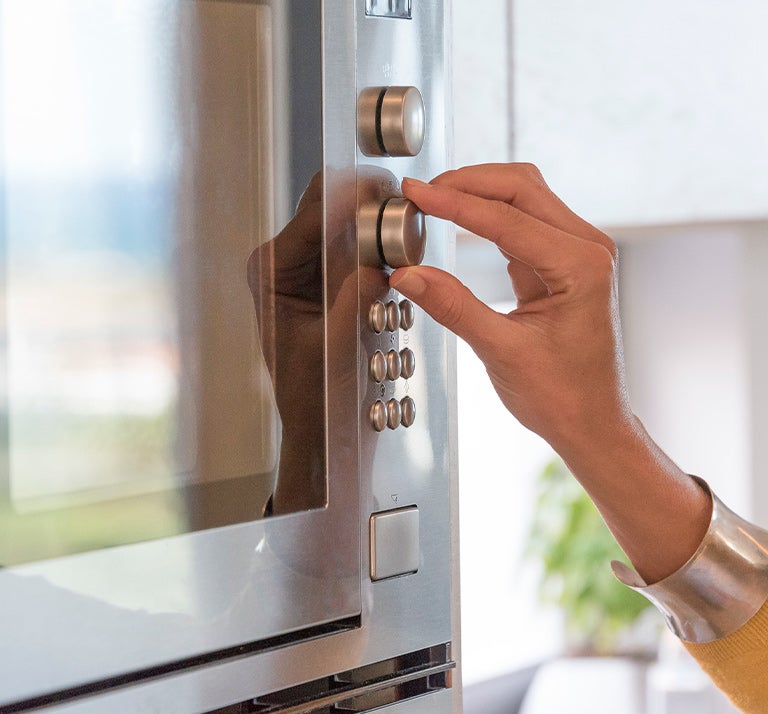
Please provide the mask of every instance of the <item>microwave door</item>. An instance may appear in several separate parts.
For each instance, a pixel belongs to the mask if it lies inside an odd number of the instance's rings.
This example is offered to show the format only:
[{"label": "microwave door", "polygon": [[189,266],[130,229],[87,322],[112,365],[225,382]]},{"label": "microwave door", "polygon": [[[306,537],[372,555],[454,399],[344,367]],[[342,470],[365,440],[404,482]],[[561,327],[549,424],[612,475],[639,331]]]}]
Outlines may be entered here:
[{"label": "microwave door", "polygon": [[[41,8],[36,2],[0,4],[0,198],[3,260],[2,363],[3,468],[0,474],[0,657],[5,669],[0,706],[88,686],[126,673],[137,677],[267,643],[286,635],[299,639],[354,625],[361,611],[357,401],[356,304],[345,304],[343,287],[355,283],[354,215],[345,181],[354,175],[354,137],[354,63],[323,74],[321,2],[210,0],[70,0]],[[335,99],[322,122],[321,87]]]}]

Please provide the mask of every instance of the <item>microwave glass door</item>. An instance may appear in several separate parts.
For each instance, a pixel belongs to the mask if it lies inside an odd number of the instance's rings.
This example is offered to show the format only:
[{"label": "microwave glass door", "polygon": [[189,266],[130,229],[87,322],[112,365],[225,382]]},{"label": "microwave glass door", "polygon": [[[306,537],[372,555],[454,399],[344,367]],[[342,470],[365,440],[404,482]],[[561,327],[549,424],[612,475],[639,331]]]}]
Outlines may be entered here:
[{"label": "microwave glass door", "polygon": [[[14,1],[2,3],[2,183],[4,270],[4,412],[6,467],[0,487],[0,564],[9,565],[253,520],[266,514],[324,507],[326,502],[322,255],[321,250],[322,181],[320,3],[169,2],[165,0],[74,0],[46,5]],[[311,407],[299,413],[297,400]]]},{"label": "microwave glass door", "polygon": [[[17,697],[31,696],[41,681],[51,691],[348,619],[360,613],[357,415],[357,306],[354,207],[354,9],[347,3],[312,0],[4,0],[0,5],[0,463],[0,600],[3,604],[0,662],[16,662],[9,678]],[[50,671],[41,672],[35,662],[36,647],[46,648]],[[332,73],[322,55],[334,57]]]}]

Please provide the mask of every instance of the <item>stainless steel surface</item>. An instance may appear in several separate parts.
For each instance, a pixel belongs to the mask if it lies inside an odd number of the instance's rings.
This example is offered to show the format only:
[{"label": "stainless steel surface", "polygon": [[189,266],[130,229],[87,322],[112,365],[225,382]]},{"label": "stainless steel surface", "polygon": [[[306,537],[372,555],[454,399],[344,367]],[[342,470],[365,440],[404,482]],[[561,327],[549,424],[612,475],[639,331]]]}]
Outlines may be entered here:
[{"label": "stainless steel surface", "polygon": [[[362,0],[323,0],[324,157],[323,218],[326,235],[326,343],[324,384],[319,385],[327,415],[327,500],[323,508],[55,560],[0,570],[0,594],[8,605],[1,620],[0,659],[9,664],[0,687],[0,705],[129,673],[134,679],[123,686],[64,701],[59,698],[45,710],[57,713],[94,714],[106,711],[161,711],[165,714],[200,713],[445,641],[458,646],[455,414],[453,338],[424,317],[406,332],[376,334],[369,323],[370,305],[400,298],[388,285],[375,237],[379,211],[386,199],[399,196],[399,181],[405,174],[426,179],[447,169],[444,3],[440,0],[419,0],[410,21],[366,17]],[[358,96],[366,87],[413,86],[421,91],[426,109],[426,143],[416,157],[368,157],[354,146]],[[418,504],[420,525],[418,573],[375,581],[370,580],[369,515],[404,504]],[[148,1],[161,43],[174,30],[175,9],[203,6],[212,11],[249,13],[254,6],[282,14],[290,3]],[[407,345],[415,354],[420,367],[413,379],[375,383],[368,374],[368,359],[376,351],[400,350]],[[371,429],[370,412],[375,401],[403,400],[406,388],[419,404],[419,418],[410,429]],[[460,713],[460,679],[454,676],[453,687],[387,708],[398,714]],[[427,218],[434,239],[426,248],[426,262],[450,270],[453,258],[452,235],[444,224]],[[283,167],[275,166],[276,213],[293,211]],[[325,622],[330,626],[351,622],[352,629],[302,640],[303,628]],[[199,28],[187,24],[178,30],[183,43],[168,38],[167,47],[194,48]],[[286,645],[263,651],[249,644],[278,633],[293,633]],[[152,668],[172,665],[198,653],[209,661],[194,668],[160,672]],[[352,331],[334,319],[352,302],[357,313]],[[242,166],[245,151],[237,146],[226,150],[219,161]],[[202,135],[232,136],[202,116]],[[255,173],[244,170],[245,179],[228,188],[244,196]],[[174,77],[178,70],[171,61],[151,77]],[[274,117],[286,110],[286,98],[275,93]],[[357,182],[357,232],[350,188],[351,181]],[[298,394],[314,405],[306,390],[312,383],[297,381]],[[217,66],[203,51],[192,61]],[[161,143],[181,151],[187,145],[169,140]],[[273,85],[284,88],[285,76],[276,73]],[[215,256],[219,233],[208,242]],[[182,185],[190,187],[194,175],[184,175]],[[254,35],[242,22],[236,29]],[[32,610],[35,618],[17,617]]]},{"label": "stainless steel surface", "polygon": [[415,362],[415,353],[409,348],[405,348],[400,351],[401,363],[401,378],[410,379],[414,374],[416,365]]},{"label": "stainless steel surface", "polygon": [[410,397],[406,396],[401,401],[401,410],[402,414],[401,421],[402,425],[407,428],[414,424],[416,416],[416,408],[414,400]]},{"label": "stainless steel surface", "polygon": [[402,198],[390,198],[383,209],[380,220],[379,239],[382,254],[386,264],[394,268],[402,267],[419,264],[423,260],[426,248],[427,234],[424,216],[412,202]]},{"label": "stainless steel surface", "polygon": [[385,327],[386,327],[387,313],[385,306],[381,301],[377,300],[372,305],[369,312],[369,325],[373,331],[378,334],[384,331]]},{"label": "stainless steel surface", "polygon": [[386,375],[388,380],[395,380],[399,378],[401,374],[401,358],[400,353],[393,349],[394,350],[389,350],[386,356],[387,371]]},{"label": "stainless steel surface", "polygon": [[372,379],[376,382],[383,382],[387,375],[387,361],[384,354],[381,350],[377,350],[371,357],[369,367],[369,373]]},{"label": "stainless steel surface", "polygon": [[419,510],[415,506],[391,511],[372,514],[370,522],[371,577],[373,581],[418,572],[420,560],[419,535]]},{"label": "stainless steel surface", "polygon": [[424,104],[421,94],[417,87],[389,87],[384,91],[379,110],[379,131],[386,153],[390,156],[404,157],[416,156],[421,150],[424,144],[426,120]]},{"label": "stainless steel surface", "polygon": [[623,582],[648,598],[662,611],[671,630],[683,640],[694,643],[709,642],[731,634],[744,625],[764,604],[768,596],[768,532],[746,521],[727,508],[710,490],[704,481],[697,478],[697,482],[712,496],[713,506],[710,527],[698,549],[688,562],[672,575],[652,585],[647,585],[635,571],[618,561],[612,563],[614,573]]},{"label": "stainless steel surface", "polygon": [[413,303],[407,299],[401,300],[399,305],[400,309],[400,327],[404,330],[409,330],[413,325],[415,317],[415,311]]},{"label": "stainless steel surface", "polygon": [[387,315],[386,326],[389,331],[394,331],[400,328],[400,313],[398,303],[391,299],[386,306],[386,311]]}]

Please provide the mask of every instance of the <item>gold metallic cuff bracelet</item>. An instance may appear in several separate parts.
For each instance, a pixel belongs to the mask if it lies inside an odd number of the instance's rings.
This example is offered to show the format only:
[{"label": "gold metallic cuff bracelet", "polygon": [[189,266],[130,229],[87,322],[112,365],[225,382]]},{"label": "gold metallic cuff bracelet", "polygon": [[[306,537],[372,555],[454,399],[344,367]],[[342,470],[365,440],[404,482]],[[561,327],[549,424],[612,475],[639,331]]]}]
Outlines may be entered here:
[{"label": "gold metallic cuff bracelet", "polygon": [[614,574],[621,582],[644,595],[662,611],[671,630],[685,641],[695,643],[709,642],[731,634],[749,621],[768,599],[768,532],[746,521],[727,508],[712,492],[702,479],[694,477],[697,482],[711,497],[713,506],[709,529],[694,555],[677,572],[650,586],[633,570],[623,563],[616,561],[611,563]]}]

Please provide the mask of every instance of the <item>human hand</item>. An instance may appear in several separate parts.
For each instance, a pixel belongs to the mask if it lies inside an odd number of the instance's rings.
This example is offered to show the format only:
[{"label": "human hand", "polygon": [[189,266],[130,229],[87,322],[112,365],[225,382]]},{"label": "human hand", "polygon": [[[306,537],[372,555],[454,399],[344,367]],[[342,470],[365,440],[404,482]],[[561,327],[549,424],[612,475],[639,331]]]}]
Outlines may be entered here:
[{"label": "human hand", "polygon": [[558,452],[593,499],[619,543],[647,582],[655,582],[678,569],[694,553],[706,530],[712,505],[707,495],[652,441],[630,408],[626,388],[618,304],[616,247],[609,237],[574,214],[552,193],[535,167],[523,164],[473,166],[446,173],[427,184],[411,180],[403,181],[402,192],[426,213],[448,220],[495,243],[508,261],[507,269],[519,305],[506,316],[487,307],[453,276],[431,267],[411,267],[394,270],[389,283],[466,341],[482,360],[500,399],[521,423],[545,438]]},{"label": "human hand", "polygon": [[563,454],[628,427],[632,421],[625,383],[618,305],[615,244],[609,237],[573,213],[549,188],[536,168],[523,164],[491,164],[449,171],[426,184],[409,179],[403,180],[402,192],[426,213],[452,222],[495,243],[508,261],[507,270],[519,305],[507,315],[498,313],[481,302],[453,276],[434,268],[424,266],[396,269],[389,283],[468,343],[484,363],[500,399],[522,424],[541,435]]}]

